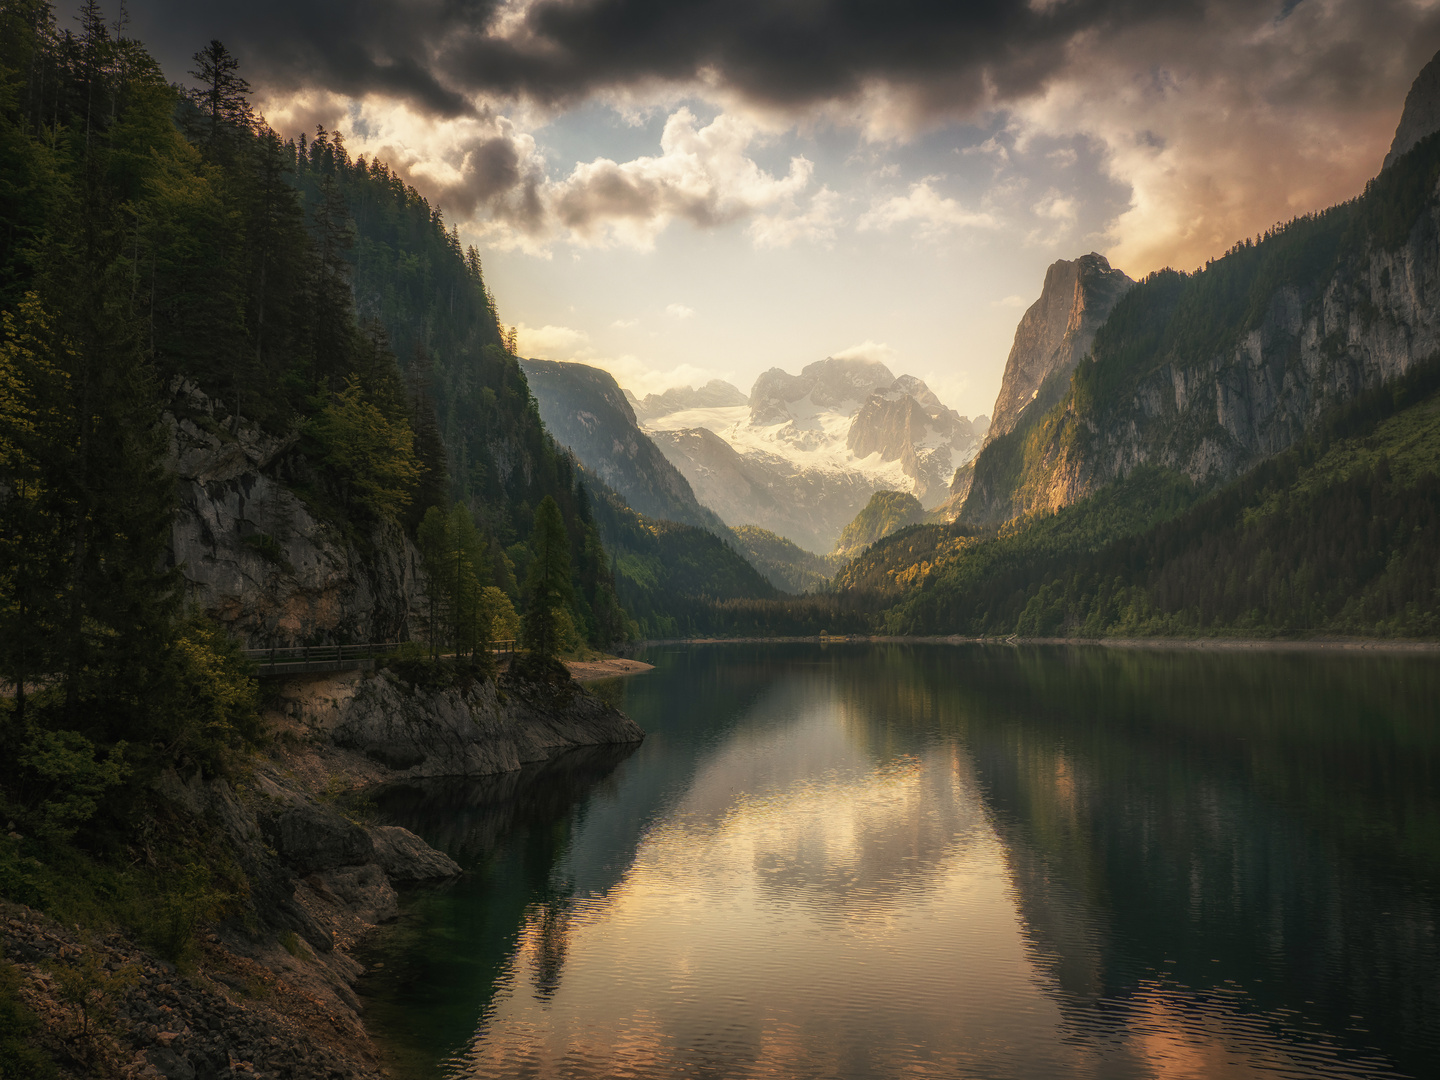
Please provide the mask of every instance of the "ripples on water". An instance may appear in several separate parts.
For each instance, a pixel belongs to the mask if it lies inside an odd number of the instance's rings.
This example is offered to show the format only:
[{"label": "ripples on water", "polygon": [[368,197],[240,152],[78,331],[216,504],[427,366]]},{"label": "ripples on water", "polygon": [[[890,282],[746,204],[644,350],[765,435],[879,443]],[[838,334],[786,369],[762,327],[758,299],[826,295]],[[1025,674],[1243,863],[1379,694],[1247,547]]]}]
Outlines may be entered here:
[{"label": "ripples on water", "polygon": [[381,806],[472,868],[460,883],[411,895],[402,924],[382,937],[369,960],[385,965],[365,981],[371,1027],[402,1074],[465,1077],[1287,1077],[1440,1075],[1440,955],[1436,939],[1440,830],[1436,665],[1428,658],[1116,652],[1096,649],[729,646],[657,651],[657,672],[609,688],[650,734],[639,750],[595,749],[510,777],[392,794]]}]

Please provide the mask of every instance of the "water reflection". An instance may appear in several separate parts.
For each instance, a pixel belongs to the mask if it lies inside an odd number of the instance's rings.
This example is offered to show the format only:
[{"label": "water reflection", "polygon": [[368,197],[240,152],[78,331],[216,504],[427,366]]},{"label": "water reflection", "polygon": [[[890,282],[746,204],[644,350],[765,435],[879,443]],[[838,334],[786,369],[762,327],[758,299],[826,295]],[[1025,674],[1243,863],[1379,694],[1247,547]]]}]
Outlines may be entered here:
[{"label": "water reflection", "polygon": [[656,652],[657,672],[611,688],[651,736],[631,758],[555,764],[556,772],[386,807],[476,870],[451,890],[411,900],[409,924],[383,948],[401,970],[375,983],[371,1025],[420,1075],[601,1077],[1018,1076],[1428,1076],[1440,1071],[1440,953],[1436,939],[1440,871],[1440,730],[1433,713],[1440,677],[1430,659],[938,647],[725,647]]}]

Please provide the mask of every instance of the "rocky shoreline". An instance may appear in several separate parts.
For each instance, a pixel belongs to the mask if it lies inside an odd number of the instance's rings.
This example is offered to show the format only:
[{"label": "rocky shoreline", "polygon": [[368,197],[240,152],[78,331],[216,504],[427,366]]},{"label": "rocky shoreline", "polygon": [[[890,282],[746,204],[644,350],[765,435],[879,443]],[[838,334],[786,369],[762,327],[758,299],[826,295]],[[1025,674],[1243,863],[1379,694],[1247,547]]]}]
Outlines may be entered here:
[{"label": "rocky shoreline", "polygon": [[394,781],[501,774],[574,747],[637,742],[644,736],[632,720],[573,683],[525,683],[509,677],[440,688],[417,686],[386,672],[293,678],[274,688],[266,710],[273,742],[244,783],[166,773],[155,790],[168,807],[221,836],[250,884],[246,903],[204,931],[194,960],[183,973],[119,934],[91,935],[14,904],[0,907],[5,964],[22,1004],[40,1023],[33,1041],[67,1076],[184,1079],[241,1076],[297,1080],[384,1075],[365,1029],[354,985],[364,970],[350,952],[361,936],[398,915],[396,884],[459,875],[459,865],[406,829],[372,824],[354,810],[368,789]]}]

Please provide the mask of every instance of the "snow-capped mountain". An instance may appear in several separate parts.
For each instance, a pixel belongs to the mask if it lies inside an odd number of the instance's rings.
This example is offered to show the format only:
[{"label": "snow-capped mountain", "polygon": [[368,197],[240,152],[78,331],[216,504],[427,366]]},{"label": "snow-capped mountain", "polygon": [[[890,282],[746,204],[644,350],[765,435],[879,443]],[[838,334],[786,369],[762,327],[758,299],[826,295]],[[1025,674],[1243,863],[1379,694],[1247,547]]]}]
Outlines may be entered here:
[{"label": "snow-capped mountain", "polygon": [[882,363],[868,360],[828,358],[809,365],[796,376],[774,367],[757,378],[746,404],[699,405],[700,392],[671,392],[678,408],[670,412],[644,411],[642,425],[669,460],[685,475],[701,502],[715,510],[728,525],[759,524],[813,551],[830,551],[842,530],[880,489],[910,492],[929,508],[944,500],[955,469],[975,456],[988,425],[984,416],[971,421],[945,406],[921,380],[905,374],[898,378]]}]

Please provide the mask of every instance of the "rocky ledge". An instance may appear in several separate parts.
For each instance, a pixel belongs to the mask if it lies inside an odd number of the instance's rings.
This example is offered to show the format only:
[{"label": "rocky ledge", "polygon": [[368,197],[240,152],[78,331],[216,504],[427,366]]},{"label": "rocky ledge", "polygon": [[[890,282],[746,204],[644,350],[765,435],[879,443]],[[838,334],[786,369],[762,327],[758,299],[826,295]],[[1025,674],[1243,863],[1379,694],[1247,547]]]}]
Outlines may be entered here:
[{"label": "rocky ledge", "polygon": [[198,820],[230,850],[250,885],[244,909],[205,931],[194,963],[183,974],[118,934],[96,938],[14,905],[0,910],[5,945],[0,978],[12,979],[22,1003],[39,1019],[41,1045],[69,1076],[162,1077],[172,1080],[243,1075],[285,1078],[379,1077],[378,1058],[362,1024],[354,983],[364,970],[350,950],[365,933],[398,915],[397,884],[450,879],[462,871],[454,861],[406,829],[369,822],[353,811],[370,787],[405,779],[497,775],[577,746],[638,742],[644,735],[630,719],[572,682],[529,683],[506,677],[441,688],[422,688],[386,672],[294,679],[276,688],[269,712],[272,748],[243,783],[166,773],[155,792],[177,816]]}]

